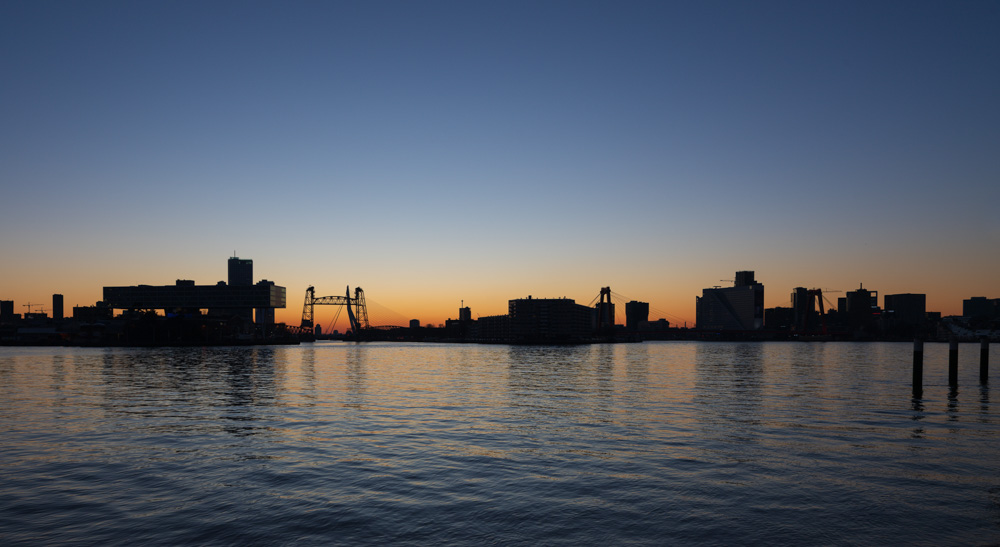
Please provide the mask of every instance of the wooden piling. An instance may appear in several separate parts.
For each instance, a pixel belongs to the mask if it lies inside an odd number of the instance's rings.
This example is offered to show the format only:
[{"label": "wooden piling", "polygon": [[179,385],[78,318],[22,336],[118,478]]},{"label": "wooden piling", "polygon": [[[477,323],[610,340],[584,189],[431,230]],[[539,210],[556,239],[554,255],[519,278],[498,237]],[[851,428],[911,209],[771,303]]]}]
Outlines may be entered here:
[{"label": "wooden piling", "polygon": [[956,337],[951,337],[949,344],[949,367],[948,371],[949,381],[949,385],[953,387],[957,386],[958,382],[958,341]]},{"label": "wooden piling", "polygon": [[923,361],[923,341],[919,338],[915,338],[913,348],[912,388],[914,397],[919,397],[922,393]]},{"label": "wooden piling", "polygon": [[988,382],[989,347],[989,339],[985,336],[981,338],[980,359],[980,384],[985,386]]}]

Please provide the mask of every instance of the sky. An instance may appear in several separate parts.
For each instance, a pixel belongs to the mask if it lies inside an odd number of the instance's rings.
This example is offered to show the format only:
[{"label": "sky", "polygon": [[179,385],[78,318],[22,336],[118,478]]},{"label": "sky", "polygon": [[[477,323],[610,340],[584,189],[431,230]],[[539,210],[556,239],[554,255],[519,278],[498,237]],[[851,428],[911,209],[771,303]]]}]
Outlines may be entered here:
[{"label": "sky", "polygon": [[463,302],[475,317],[506,313],[509,298],[567,297],[587,305],[605,285],[627,298],[650,302],[652,319],[694,323],[695,298],[708,286],[730,286],[736,270],[753,270],[765,287],[765,306],[788,306],[793,287],[927,294],[928,310],[960,315],[963,298],[1000,295],[1000,3],[991,1],[744,2],[430,1],[420,2],[92,1],[4,0],[0,13],[0,299],[51,306],[52,293],[64,294],[67,307],[97,302],[104,286],[225,281],[229,256],[253,259],[255,277],[286,286],[288,305],[276,319],[298,325],[306,286],[329,296],[360,285],[387,325],[408,317],[435,324],[456,316]]}]

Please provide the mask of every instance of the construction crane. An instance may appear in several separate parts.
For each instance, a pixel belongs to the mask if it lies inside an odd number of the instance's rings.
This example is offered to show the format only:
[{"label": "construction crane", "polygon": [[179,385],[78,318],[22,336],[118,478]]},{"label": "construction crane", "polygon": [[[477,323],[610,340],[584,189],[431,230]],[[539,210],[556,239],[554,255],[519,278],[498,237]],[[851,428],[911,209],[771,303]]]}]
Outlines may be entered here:
[{"label": "construction crane", "polygon": [[36,306],[37,310],[35,313],[44,313],[45,311],[43,305],[39,304],[33,304],[29,302],[29,303],[21,305],[24,307],[27,307],[28,309],[27,313],[30,314],[32,313],[31,308]]},{"label": "construction crane", "polygon": [[355,290],[355,295],[352,299],[349,285],[344,296],[326,296],[316,297],[314,286],[309,286],[306,290],[301,323],[301,327],[311,329],[314,325],[314,305],[330,305],[345,306],[347,310],[351,328],[356,335],[371,328],[369,322],[363,290],[359,286]]}]

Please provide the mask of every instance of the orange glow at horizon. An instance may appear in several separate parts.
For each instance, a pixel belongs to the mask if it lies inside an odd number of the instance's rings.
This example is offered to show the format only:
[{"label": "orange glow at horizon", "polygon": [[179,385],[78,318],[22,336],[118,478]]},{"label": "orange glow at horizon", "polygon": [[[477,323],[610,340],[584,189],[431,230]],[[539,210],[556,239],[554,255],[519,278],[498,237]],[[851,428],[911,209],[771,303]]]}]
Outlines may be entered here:
[{"label": "orange glow at horizon", "polygon": [[[646,273],[621,273],[622,280],[616,282],[613,275],[602,275],[599,280],[566,276],[550,277],[537,283],[525,278],[478,286],[476,282],[466,280],[375,277],[363,284],[372,324],[409,324],[409,319],[418,319],[421,325],[441,325],[448,319],[456,319],[462,302],[472,310],[472,317],[507,314],[508,300],[533,296],[537,298],[570,298],[585,306],[594,299],[602,286],[610,286],[613,292],[651,304],[650,320],[665,318],[674,326],[693,326],[695,319],[695,297],[704,289],[715,285],[728,286],[736,268],[692,270],[662,278]],[[826,294],[831,302],[864,284],[865,289],[878,291],[880,305],[884,305],[884,295],[910,292],[927,294],[927,311],[939,312],[944,316],[961,314],[963,300],[976,296],[999,297],[987,268],[968,268],[954,272],[946,265],[924,268],[919,279],[909,279],[894,270],[865,274],[865,268],[842,268],[814,275],[777,268],[755,271],[756,280],[765,285],[765,308],[790,305],[790,294],[796,286],[840,290],[845,292]],[[71,317],[73,306],[89,306],[102,299],[102,286],[147,284],[154,285],[171,285],[176,278],[195,279],[197,284],[206,285],[225,278],[225,263],[216,258],[209,264],[197,264],[188,275],[177,275],[187,267],[175,267],[169,276],[158,270],[137,267],[107,275],[100,264],[90,264],[70,272],[56,264],[0,265],[4,283],[0,288],[0,300],[14,300],[16,313],[25,313],[27,303],[40,304],[51,314],[52,293],[64,294],[64,316]],[[286,288],[286,308],[276,310],[276,321],[292,325],[300,324],[304,291],[308,284],[301,272],[267,267],[269,260],[257,258],[255,262],[255,279],[267,278]],[[316,322],[325,328],[335,312],[334,307],[316,306]],[[316,295],[341,294],[345,285],[339,282],[317,286]],[[624,322],[624,301],[616,301],[617,321]],[[347,324],[345,312],[340,321]]]}]

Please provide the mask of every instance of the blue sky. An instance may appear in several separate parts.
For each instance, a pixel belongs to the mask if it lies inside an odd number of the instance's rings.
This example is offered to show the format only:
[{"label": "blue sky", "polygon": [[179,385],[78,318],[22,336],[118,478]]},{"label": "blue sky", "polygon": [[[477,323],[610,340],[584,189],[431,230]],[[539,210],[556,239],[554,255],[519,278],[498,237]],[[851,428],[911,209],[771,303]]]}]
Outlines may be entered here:
[{"label": "blue sky", "polygon": [[968,296],[998,297],[1000,165],[1000,4],[993,2],[33,2],[0,4],[0,183],[2,190],[0,298],[26,301],[64,292],[68,305],[93,303],[103,285],[224,280],[224,259],[232,254],[255,259],[255,274],[288,287],[291,322],[306,284],[334,295],[347,284],[364,286],[369,297],[405,316],[443,321],[463,298],[476,314],[503,313],[508,297],[567,296],[587,303],[603,285],[693,321],[694,296],[740,269],[753,269],[767,287],[767,306],[783,305],[795,285],[853,290],[860,281],[882,293],[925,292],[929,308],[955,314]]}]

